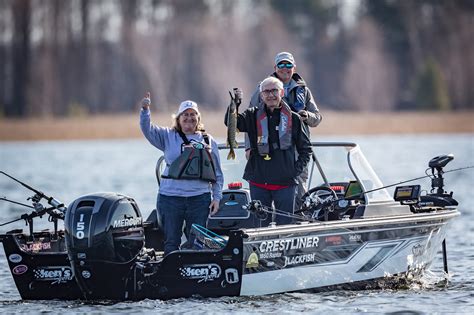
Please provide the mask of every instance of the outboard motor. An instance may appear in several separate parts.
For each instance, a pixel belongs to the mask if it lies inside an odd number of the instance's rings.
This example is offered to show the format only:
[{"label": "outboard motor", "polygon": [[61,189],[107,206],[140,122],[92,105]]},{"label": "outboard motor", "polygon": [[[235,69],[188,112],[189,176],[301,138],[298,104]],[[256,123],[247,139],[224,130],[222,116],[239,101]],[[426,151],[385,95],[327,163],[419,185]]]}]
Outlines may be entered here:
[{"label": "outboard motor", "polygon": [[77,198],[68,208],[65,220],[66,240],[69,259],[77,282],[86,299],[125,299],[127,279],[137,256],[144,245],[144,231],[141,213],[135,201],[129,197],[114,193],[97,193]]}]

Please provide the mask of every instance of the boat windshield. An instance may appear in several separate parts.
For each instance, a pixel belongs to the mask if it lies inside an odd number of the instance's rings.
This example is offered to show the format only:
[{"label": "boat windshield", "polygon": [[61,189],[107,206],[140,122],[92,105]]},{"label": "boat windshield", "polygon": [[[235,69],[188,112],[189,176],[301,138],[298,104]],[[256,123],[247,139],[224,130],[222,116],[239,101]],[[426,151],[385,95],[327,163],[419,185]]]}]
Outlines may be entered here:
[{"label": "boat windshield", "polygon": [[[351,143],[340,143],[336,142],[332,143],[314,142],[312,145],[315,159],[310,161],[309,168],[308,188],[310,188],[327,184],[344,183],[348,183],[351,181],[360,181],[363,191],[367,191],[383,187],[382,183],[371,167],[358,145]],[[227,160],[227,155],[229,151],[224,145],[220,145],[220,151],[221,165],[224,175],[224,190],[231,182],[241,182],[244,188],[248,188],[248,182],[242,179],[243,174],[246,163],[245,152],[241,146],[235,151],[236,155],[236,160]],[[381,189],[365,195],[367,203],[386,201],[393,201],[386,189]]]},{"label": "boat windshield", "polygon": [[362,185],[364,191],[368,191],[375,190],[366,194],[366,199],[368,203],[389,201],[393,201],[393,199],[385,188],[381,188],[384,186],[366,159],[359,146],[356,146],[349,149],[348,158],[348,163],[352,169],[354,174],[357,176],[359,181]]}]

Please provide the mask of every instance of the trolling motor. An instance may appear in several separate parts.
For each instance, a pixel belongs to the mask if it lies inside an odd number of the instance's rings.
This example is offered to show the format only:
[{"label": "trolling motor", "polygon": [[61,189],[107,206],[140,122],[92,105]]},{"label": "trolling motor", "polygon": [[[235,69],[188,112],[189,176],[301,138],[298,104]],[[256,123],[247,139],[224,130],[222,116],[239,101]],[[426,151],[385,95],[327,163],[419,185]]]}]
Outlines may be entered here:
[{"label": "trolling motor", "polygon": [[[453,206],[457,206],[458,202],[452,197],[454,192],[447,193],[444,189],[444,181],[443,174],[445,173],[443,169],[448,163],[454,159],[453,154],[443,155],[437,156],[431,159],[428,164],[428,168],[426,171],[427,175],[425,177],[431,177],[431,190],[429,194],[421,195],[421,185],[396,186],[394,194],[394,200],[406,205],[410,205],[412,211],[417,212],[430,211],[434,208],[441,208]],[[431,174],[427,173],[431,168]]]},{"label": "trolling motor", "polygon": [[454,154],[449,154],[447,155],[441,155],[433,158],[429,161],[428,166],[431,170],[431,189],[430,193],[425,196],[421,196],[417,206],[422,207],[442,207],[457,206],[458,202],[453,198],[453,192],[448,193],[444,189],[444,181],[443,174],[445,173],[443,169],[446,165],[454,159]]},{"label": "trolling motor", "polygon": [[[49,197],[40,191],[32,187],[8,174],[0,170],[0,173],[4,175],[17,182],[26,188],[34,192],[36,194],[26,199],[32,201],[32,206],[31,206],[5,198],[6,197],[0,198],[0,200],[6,201],[11,203],[34,209],[34,211],[28,214],[28,213],[21,215],[21,217],[10,221],[5,223],[0,224],[0,227],[17,221],[24,220],[29,227],[30,239],[33,240],[33,219],[36,217],[41,217],[46,214],[50,215],[49,219],[54,225],[54,236],[57,237],[58,233],[58,219],[64,220],[66,209],[63,203],[53,197]],[[45,208],[41,202],[42,199],[45,199],[51,207]]]},{"label": "trolling motor", "polygon": [[[432,184],[431,182],[432,188],[431,192],[432,194],[436,188],[436,194],[441,196],[445,195],[445,191],[443,189],[444,186],[443,169],[448,163],[454,159],[453,153],[448,155],[443,155],[435,157],[429,161],[429,168],[431,168],[432,176],[433,174],[432,180]],[[452,198],[452,191],[450,195]]]}]

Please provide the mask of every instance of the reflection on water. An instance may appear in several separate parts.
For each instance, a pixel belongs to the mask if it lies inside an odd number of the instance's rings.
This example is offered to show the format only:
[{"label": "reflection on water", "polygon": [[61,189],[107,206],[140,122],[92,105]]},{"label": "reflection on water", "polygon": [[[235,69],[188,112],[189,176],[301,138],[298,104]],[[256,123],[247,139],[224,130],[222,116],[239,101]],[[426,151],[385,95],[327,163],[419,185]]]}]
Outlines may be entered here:
[{"label": "reflection on water", "polygon": [[[447,289],[431,288],[411,288],[407,290],[393,291],[332,292],[321,294],[301,293],[252,298],[195,299],[164,301],[144,301],[137,303],[121,303],[113,305],[89,305],[77,302],[20,303],[23,311],[57,311],[56,307],[67,307],[71,310],[82,312],[96,311],[135,312],[154,310],[170,310],[174,312],[182,312],[192,309],[197,312],[220,312],[224,310],[236,312],[264,312],[287,310],[313,312],[346,312],[357,313],[374,311],[374,307],[384,312],[411,310],[422,310],[426,312],[451,312],[461,306],[465,309],[473,306],[473,302],[465,297],[473,294],[474,258],[472,251],[474,235],[474,203],[471,196],[474,179],[474,170],[445,174],[446,191],[454,191],[454,196],[460,203],[462,217],[454,222],[447,240],[450,269],[452,277]],[[154,168],[161,153],[142,139],[128,140],[0,143],[0,169],[67,204],[82,195],[100,191],[112,191],[131,196],[137,201],[145,218],[154,207],[158,188]],[[472,135],[450,135],[376,136],[326,137],[316,141],[346,141],[358,143],[372,167],[385,185],[424,175],[429,160],[436,155],[453,153],[456,159],[446,166],[447,170],[474,164],[474,141]],[[0,250],[0,304],[6,312],[15,312],[19,297],[6,264],[4,252]],[[242,150],[240,150],[237,160],[226,160],[227,151],[221,153],[221,159],[226,183],[240,181],[245,163]],[[0,196],[23,202],[32,195],[30,191],[5,177],[0,177]],[[0,223],[17,217],[27,210],[0,200]],[[442,273],[442,258],[439,254],[432,269],[436,273]],[[0,228],[0,233],[15,228],[25,228],[23,221],[19,223]],[[429,179],[415,181],[427,189],[431,188]],[[36,225],[38,229],[51,227],[44,220]],[[393,187],[388,192],[393,195]]]}]

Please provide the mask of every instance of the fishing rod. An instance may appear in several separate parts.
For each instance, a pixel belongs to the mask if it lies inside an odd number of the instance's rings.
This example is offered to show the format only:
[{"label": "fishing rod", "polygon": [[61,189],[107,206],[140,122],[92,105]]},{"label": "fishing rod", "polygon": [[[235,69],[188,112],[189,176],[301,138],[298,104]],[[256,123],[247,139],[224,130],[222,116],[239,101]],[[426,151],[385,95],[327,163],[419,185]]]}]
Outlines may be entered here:
[{"label": "fishing rod", "polygon": [[4,226],[18,221],[25,220],[27,223],[28,226],[29,224],[32,230],[32,219],[36,217],[41,217],[46,214],[50,214],[53,218],[57,218],[51,211],[55,209],[56,208],[51,207],[49,208],[45,208],[40,211],[34,211],[28,214],[26,213],[22,215],[18,218],[4,223],[1,223],[0,226]]},{"label": "fishing rod", "polygon": [[303,221],[315,222],[319,220],[313,218],[309,218],[305,216],[294,214],[289,213],[285,211],[270,207],[263,205],[260,200],[252,200],[246,205],[242,206],[242,208],[249,211],[254,213],[256,217],[260,220],[266,220],[269,214],[275,213],[277,215],[283,216]]},{"label": "fishing rod", "polygon": [[[319,221],[317,219],[290,213],[274,208],[269,207],[262,204],[260,200],[252,200],[246,205],[242,207],[244,209],[254,213],[258,219],[263,220],[267,219],[268,215],[274,213],[277,215],[285,216],[291,218],[304,221],[315,222]],[[355,194],[342,198],[329,198],[322,200],[321,205],[329,205],[335,202],[346,199],[357,197],[361,197],[365,194],[402,184],[421,179],[429,177],[433,178],[434,175],[428,174],[423,176],[414,178],[407,180],[388,185],[378,188]],[[474,166],[468,166],[446,171],[442,171],[444,174],[462,170],[474,168]],[[296,213],[302,212],[310,209],[312,205],[308,204],[304,207],[302,209],[295,212]]]},{"label": "fishing rod", "polygon": [[33,201],[33,207],[41,201],[41,199],[45,199],[49,205],[53,206],[52,207],[51,212],[52,210],[55,217],[63,218],[66,211],[66,208],[63,203],[53,197],[45,195],[44,193],[34,188],[1,170],[0,173],[6,176],[20,184],[26,188],[34,192],[35,195],[27,199]]},{"label": "fishing rod", "polygon": [[0,197],[0,200],[9,202],[15,204],[23,206],[29,208],[35,209],[34,207],[26,204],[11,200],[10,200],[5,197]]},{"label": "fishing rod", "polygon": [[[362,197],[363,195],[383,189],[391,187],[410,182],[426,178],[428,177],[434,179],[432,178],[436,176],[432,174],[428,174],[423,176],[407,180],[388,185],[374,189],[355,194],[347,196],[348,197],[342,198],[344,199],[358,197]],[[466,167],[461,167],[459,168],[446,171],[442,171],[438,174],[440,175],[462,170],[474,168],[474,166],[464,166]],[[431,168],[427,168],[428,171]],[[340,199],[336,200],[339,201]]]},{"label": "fishing rod", "polygon": [[[6,197],[0,198],[2,200],[30,208],[34,209],[34,211],[30,213],[26,213],[20,216],[19,218],[0,224],[2,226],[22,220],[24,220],[29,227],[30,236],[29,237],[30,241],[34,241],[33,224],[33,219],[36,217],[41,217],[46,214],[50,214],[48,220],[54,224],[54,236],[58,237],[58,219],[64,220],[66,209],[63,203],[53,197],[49,196],[14,177],[0,170],[0,173],[15,181],[36,194],[31,197],[27,198],[27,200],[32,200],[32,206],[8,199]],[[44,198],[51,207],[45,207],[39,202]]]}]

